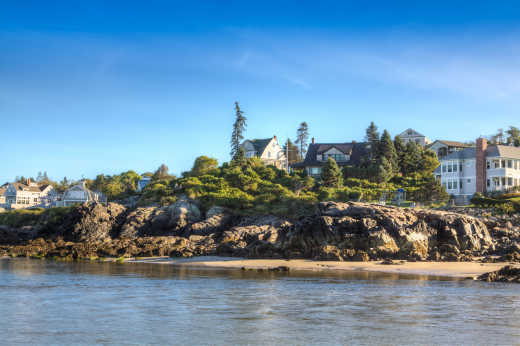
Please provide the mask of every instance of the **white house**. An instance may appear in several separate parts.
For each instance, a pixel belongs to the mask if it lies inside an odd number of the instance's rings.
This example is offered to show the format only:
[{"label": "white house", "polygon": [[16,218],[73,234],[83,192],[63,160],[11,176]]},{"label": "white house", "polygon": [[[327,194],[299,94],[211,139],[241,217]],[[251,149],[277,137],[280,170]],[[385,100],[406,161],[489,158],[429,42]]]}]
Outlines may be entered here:
[{"label": "white house", "polygon": [[455,151],[439,159],[441,164],[434,173],[446,189],[449,194],[455,197],[456,202],[460,204],[467,203],[473,194],[477,192],[486,193],[486,192],[507,191],[520,186],[520,148],[502,145],[493,145],[488,147],[487,140],[483,138],[478,138],[476,148],[467,148]]},{"label": "white house", "polygon": [[414,142],[424,147],[425,146],[431,143],[431,141],[426,137],[420,133],[410,128],[398,135],[402,141],[405,145],[409,142]]},{"label": "white house", "polygon": [[287,164],[286,157],[282,149],[277,140],[276,136],[271,137],[273,138],[261,139],[245,140],[241,145],[244,151],[247,158],[255,157],[259,157],[266,165],[273,165],[280,169],[285,169]]},{"label": "white house", "polygon": [[84,181],[74,186],[73,186],[64,192],[60,206],[69,206],[77,204],[81,204],[87,202],[93,202],[106,203],[107,199],[105,195],[100,192],[91,191],[87,188]]},{"label": "white house", "polygon": [[28,178],[26,183],[10,183],[5,190],[5,207],[8,209],[20,209],[32,207],[49,207],[57,198],[57,193],[51,185],[44,185],[40,186],[36,183],[31,182]]},{"label": "white house", "polygon": [[5,194],[7,188],[9,184],[7,183],[3,184],[5,185],[0,186],[0,208],[4,208],[6,207],[5,205],[6,201]]},{"label": "white house", "polygon": [[143,176],[138,182],[137,187],[137,191],[140,192],[150,183],[151,179],[151,177],[147,176]]}]

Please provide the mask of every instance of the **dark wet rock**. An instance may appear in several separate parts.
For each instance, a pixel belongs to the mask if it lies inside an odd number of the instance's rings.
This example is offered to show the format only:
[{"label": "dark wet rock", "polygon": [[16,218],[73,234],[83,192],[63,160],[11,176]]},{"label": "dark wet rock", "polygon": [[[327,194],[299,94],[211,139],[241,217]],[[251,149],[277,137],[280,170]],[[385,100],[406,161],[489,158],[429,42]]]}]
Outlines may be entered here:
[{"label": "dark wet rock", "polygon": [[[269,215],[242,217],[233,216],[230,211],[219,207],[210,208],[203,220],[196,202],[183,198],[168,207],[147,207],[128,210],[119,204],[86,204],[72,209],[59,227],[50,229],[43,221],[29,228],[13,230],[0,227],[0,253],[14,253],[22,255],[69,256],[76,258],[95,256],[103,257],[168,256],[186,257],[204,255],[218,255],[254,258],[303,258],[338,261],[399,260],[469,261],[478,256],[505,256],[503,260],[518,261],[520,256],[520,230],[516,230],[515,221],[508,225],[508,219],[493,219],[489,217],[486,224],[482,219],[446,211],[418,210],[354,202],[345,203],[331,202],[319,203],[316,214],[291,220]],[[489,232],[487,223],[493,223],[493,228]],[[36,242],[36,238],[44,239],[44,243]]]},{"label": "dark wet rock", "polygon": [[497,271],[486,273],[478,277],[478,280],[489,282],[507,282],[520,283],[520,268],[512,266],[505,266]]}]

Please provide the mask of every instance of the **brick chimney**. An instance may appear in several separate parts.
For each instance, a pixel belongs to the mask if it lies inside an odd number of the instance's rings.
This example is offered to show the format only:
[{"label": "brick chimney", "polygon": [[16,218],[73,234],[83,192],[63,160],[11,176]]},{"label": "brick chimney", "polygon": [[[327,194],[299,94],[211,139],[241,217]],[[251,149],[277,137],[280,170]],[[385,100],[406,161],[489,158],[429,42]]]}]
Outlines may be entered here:
[{"label": "brick chimney", "polygon": [[315,144],[315,139],[313,136],[311,140],[312,144]]},{"label": "brick chimney", "polygon": [[273,139],[277,141],[277,136],[275,135],[274,134]]},{"label": "brick chimney", "polygon": [[30,186],[31,182],[31,180],[32,179],[28,178],[26,180],[26,185],[29,186]]},{"label": "brick chimney", "polygon": [[488,144],[486,139],[481,137],[477,139],[476,144],[476,191],[482,193],[486,193],[486,152]]}]

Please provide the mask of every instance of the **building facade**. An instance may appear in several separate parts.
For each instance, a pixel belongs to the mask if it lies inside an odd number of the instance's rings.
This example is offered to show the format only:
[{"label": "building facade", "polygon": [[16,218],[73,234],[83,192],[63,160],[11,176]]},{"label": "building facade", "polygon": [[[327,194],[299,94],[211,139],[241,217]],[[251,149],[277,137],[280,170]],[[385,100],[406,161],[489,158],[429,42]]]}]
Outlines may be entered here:
[{"label": "building facade", "polygon": [[431,142],[427,137],[416,131],[410,128],[398,135],[402,141],[405,145],[409,142],[414,142],[424,147],[425,146],[431,143]]},{"label": "building facade", "polygon": [[31,182],[29,178],[26,183],[9,183],[4,192],[5,200],[4,204],[6,209],[21,209],[33,207],[50,207],[57,199],[58,194],[51,185],[44,185],[40,186],[36,183]]},{"label": "building facade", "polygon": [[458,204],[463,204],[468,203],[472,195],[477,192],[485,193],[498,192],[504,192],[520,187],[520,148],[501,145],[497,145],[487,146],[487,140],[483,138],[478,138],[476,148],[467,148],[455,151],[439,159],[440,165],[435,172],[436,176],[449,194],[453,196]]},{"label": "building facade", "polygon": [[137,191],[140,192],[150,183],[151,179],[151,177],[147,176],[143,176],[138,182],[137,187]]},{"label": "building facade", "polygon": [[427,148],[432,150],[436,153],[438,158],[442,158],[456,151],[459,151],[464,149],[473,147],[472,145],[465,143],[455,141],[439,140],[435,140],[434,142],[427,146]]},{"label": "building facade", "polygon": [[71,206],[77,204],[82,204],[87,202],[91,202],[106,203],[107,199],[105,195],[100,192],[92,191],[86,187],[85,182],[81,182],[65,191],[63,195],[61,200],[58,205],[63,206]]},{"label": "building facade", "polygon": [[245,140],[241,145],[241,147],[244,151],[246,158],[257,157],[261,159],[266,165],[273,165],[280,169],[286,169],[287,165],[287,161],[286,156],[278,142],[276,135],[271,138],[265,139],[261,139]]},{"label": "building facade", "polygon": [[301,162],[291,165],[292,168],[297,169],[305,169],[308,174],[316,178],[320,177],[323,166],[327,163],[329,157],[332,157],[340,167],[358,165],[361,161],[362,157],[368,154],[370,147],[368,143],[361,142],[361,143],[352,142],[348,143],[315,143],[314,137],[308,148],[305,159]]}]

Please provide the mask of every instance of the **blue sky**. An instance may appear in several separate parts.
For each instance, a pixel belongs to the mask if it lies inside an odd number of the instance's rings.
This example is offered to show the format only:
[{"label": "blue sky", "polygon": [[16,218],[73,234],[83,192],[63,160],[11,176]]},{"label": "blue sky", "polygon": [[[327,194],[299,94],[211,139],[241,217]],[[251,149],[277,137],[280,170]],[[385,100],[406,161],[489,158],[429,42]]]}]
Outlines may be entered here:
[{"label": "blue sky", "polygon": [[175,175],[190,168],[196,156],[204,154],[218,158],[220,162],[228,160],[234,101],[239,101],[248,119],[246,138],[265,138],[277,134],[280,139],[293,138],[300,121],[308,121],[311,135],[321,142],[362,140],[365,128],[371,120],[394,136],[410,126],[432,139],[469,140],[492,133],[498,128],[519,124],[520,92],[520,6],[513,1],[435,1],[378,1],[366,2],[328,1],[134,1],[13,1],[0,3],[0,116],[2,131],[0,182],[13,180],[16,175],[34,176],[40,171],[46,171],[53,179],[91,177],[100,173],[113,174],[132,169],[140,173],[153,170],[164,162]]}]

